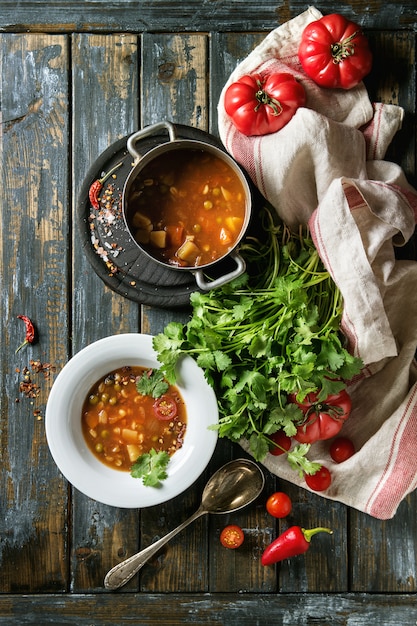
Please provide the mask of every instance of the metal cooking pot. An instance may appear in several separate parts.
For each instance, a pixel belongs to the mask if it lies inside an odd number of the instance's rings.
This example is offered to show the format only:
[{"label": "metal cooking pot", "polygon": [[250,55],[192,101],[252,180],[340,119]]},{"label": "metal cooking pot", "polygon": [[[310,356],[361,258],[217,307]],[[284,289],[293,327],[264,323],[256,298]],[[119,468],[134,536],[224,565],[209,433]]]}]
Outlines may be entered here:
[{"label": "metal cooking pot", "polygon": [[[220,286],[241,275],[246,269],[245,261],[238,252],[238,246],[248,227],[251,215],[252,205],[251,191],[243,170],[239,166],[227,153],[213,145],[202,141],[178,138],[174,124],[165,121],[146,127],[130,136],[127,142],[127,149],[134,159],[134,165],[124,185],[122,200],[123,215],[126,227],[132,239],[142,252],[155,262],[174,271],[187,271],[193,273],[197,284],[200,289],[206,291]],[[155,257],[136,241],[129,224],[128,215],[128,198],[132,185],[145,166],[163,153],[188,149],[193,150],[204,150],[222,159],[233,171],[239,179],[243,187],[245,195],[245,213],[244,222],[239,236],[232,249],[228,250],[224,255],[209,263],[195,267],[187,267],[174,266]],[[136,143],[140,140],[162,130],[167,130],[169,135],[169,141],[163,143],[152,149],[142,156],[137,152]],[[206,281],[203,271],[227,257],[231,258],[236,264],[236,268],[214,280]]]}]

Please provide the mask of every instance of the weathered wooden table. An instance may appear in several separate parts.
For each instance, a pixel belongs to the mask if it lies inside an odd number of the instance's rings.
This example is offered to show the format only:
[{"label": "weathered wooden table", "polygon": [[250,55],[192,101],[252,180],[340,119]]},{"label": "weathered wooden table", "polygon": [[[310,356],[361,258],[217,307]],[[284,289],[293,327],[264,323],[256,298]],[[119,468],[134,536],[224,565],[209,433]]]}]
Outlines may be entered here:
[{"label": "weathered wooden table", "polygon": [[[260,565],[262,547],[289,521],[275,527],[264,508],[265,498],[234,516],[202,518],[174,540],[118,593],[104,592],[103,577],[113,565],[176,526],[197,508],[206,478],[225,461],[245,454],[239,447],[220,440],[206,474],[184,494],[163,505],[141,510],[117,509],[92,501],[67,484],[50,456],[45,438],[44,409],[54,377],[72,355],[99,337],[121,332],[159,333],[169,320],[187,320],[188,310],[143,303],[122,296],[99,277],[86,256],[79,226],[79,198],[87,171],[107,148],[138,128],[165,119],[216,134],[216,109],[219,93],[231,70],[274,27],[308,8],[304,2],[257,2],[174,0],[94,2],[0,1],[2,112],[1,254],[0,258],[1,314],[0,624],[184,624],[295,624],[415,625],[417,621],[417,494],[406,497],[393,520],[382,522],[279,481],[267,472],[266,494],[277,487],[288,492],[295,502],[290,521],[306,526],[326,524],[336,530],[332,543],[318,540],[305,557],[294,559],[274,569]],[[375,57],[374,69],[366,84],[374,100],[400,104],[405,110],[404,125],[391,147],[389,157],[401,165],[412,183],[416,177],[416,1],[385,2],[353,0],[349,3],[321,2],[316,7],[324,13],[339,12],[361,23],[370,39]],[[237,551],[224,551],[218,542],[219,530],[229,521],[240,524],[247,530],[246,546]],[[15,354],[24,328],[16,316],[23,313],[33,318],[39,329],[39,343]],[[19,388],[27,372],[40,393],[32,399]],[[41,362],[41,371],[32,363]]]}]

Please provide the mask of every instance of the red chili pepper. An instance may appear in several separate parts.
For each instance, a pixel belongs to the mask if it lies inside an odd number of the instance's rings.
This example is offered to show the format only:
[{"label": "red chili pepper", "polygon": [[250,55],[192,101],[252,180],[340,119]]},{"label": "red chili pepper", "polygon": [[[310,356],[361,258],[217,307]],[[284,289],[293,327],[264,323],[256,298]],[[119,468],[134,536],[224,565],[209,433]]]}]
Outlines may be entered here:
[{"label": "red chili pepper", "polygon": [[310,546],[311,537],[317,533],[324,532],[331,534],[333,531],[327,528],[320,527],[307,530],[297,526],[292,526],[285,531],[267,547],[262,556],[261,561],[263,565],[270,565],[288,558],[306,553]]},{"label": "red chili pepper", "polygon": [[35,338],[35,334],[36,334],[34,325],[30,318],[26,316],[22,315],[18,315],[17,318],[24,321],[26,330],[26,334],[24,342],[19,346],[15,352],[16,353],[23,347],[28,344],[34,342]]},{"label": "red chili pepper", "polygon": [[92,205],[94,209],[99,209],[99,195],[104,183],[114,172],[117,169],[121,166],[123,162],[120,162],[108,172],[101,178],[94,181],[89,189],[89,198]]}]

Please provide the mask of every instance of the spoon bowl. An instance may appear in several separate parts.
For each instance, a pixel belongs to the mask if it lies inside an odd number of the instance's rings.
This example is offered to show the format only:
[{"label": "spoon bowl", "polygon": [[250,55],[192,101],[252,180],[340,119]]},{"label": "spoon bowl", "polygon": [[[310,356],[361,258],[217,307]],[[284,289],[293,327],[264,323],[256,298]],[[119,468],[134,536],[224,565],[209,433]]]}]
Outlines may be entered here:
[{"label": "spoon bowl", "polygon": [[250,504],[259,496],[263,489],[265,480],[262,470],[252,461],[245,459],[237,459],[226,464],[214,473],[204,488],[200,506],[194,514],[172,531],[143,550],[113,567],[107,574],[104,580],[104,585],[106,589],[114,590],[126,584],[155,553],[172,538],[199,517],[205,514],[224,514],[236,511]]},{"label": "spoon bowl", "polygon": [[207,513],[218,514],[223,514],[238,510],[253,502],[263,489],[265,480],[263,474],[258,466],[252,461],[243,459],[239,459],[227,463],[214,473],[207,483],[203,491],[202,498],[202,505]]}]

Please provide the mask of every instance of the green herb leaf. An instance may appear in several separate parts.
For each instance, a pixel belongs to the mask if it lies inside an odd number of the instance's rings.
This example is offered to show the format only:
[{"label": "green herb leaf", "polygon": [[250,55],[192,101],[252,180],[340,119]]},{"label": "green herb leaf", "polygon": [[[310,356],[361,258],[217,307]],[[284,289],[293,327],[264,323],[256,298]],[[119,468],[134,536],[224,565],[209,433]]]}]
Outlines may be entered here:
[{"label": "green herb leaf", "polygon": [[256,461],[262,461],[266,456],[269,450],[269,446],[267,440],[263,437],[256,433],[253,433],[249,440],[250,450],[253,456]]},{"label": "green herb leaf", "polygon": [[136,388],[139,393],[146,396],[150,396],[154,398],[158,398],[168,391],[170,385],[165,381],[163,372],[160,370],[151,369],[144,372],[142,376],[136,381]]},{"label": "green herb leaf", "polygon": [[293,470],[297,471],[301,479],[305,474],[313,474],[317,472],[320,468],[322,464],[309,460],[306,456],[310,449],[311,444],[299,444],[287,453],[287,458],[288,462]]},{"label": "green herb leaf", "polygon": [[157,452],[153,447],[149,452],[142,454],[132,466],[131,469],[131,476],[134,478],[142,478],[144,486],[158,487],[164,479],[166,479],[168,475],[166,471],[170,458],[166,451],[161,451]]},{"label": "green herb leaf", "polygon": [[297,433],[297,423],[302,421],[304,417],[303,413],[299,407],[294,403],[290,403],[283,408],[278,406],[273,408],[270,413],[268,422],[262,431],[266,434],[271,434],[281,429],[284,431],[287,436],[292,437]]}]

